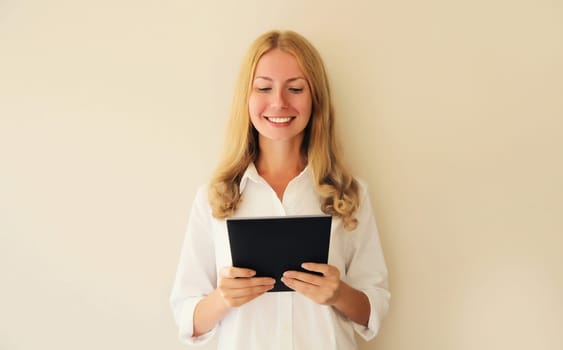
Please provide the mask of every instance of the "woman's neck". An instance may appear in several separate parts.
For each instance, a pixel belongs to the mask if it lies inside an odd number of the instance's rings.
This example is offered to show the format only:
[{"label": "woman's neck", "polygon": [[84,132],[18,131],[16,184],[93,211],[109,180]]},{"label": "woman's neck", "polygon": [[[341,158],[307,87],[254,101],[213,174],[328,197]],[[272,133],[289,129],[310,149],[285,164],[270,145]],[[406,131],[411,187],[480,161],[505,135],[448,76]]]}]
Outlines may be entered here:
[{"label": "woman's neck", "polygon": [[289,182],[303,171],[307,163],[301,151],[301,142],[291,142],[273,141],[265,139],[260,139],[259,144],[259,155],[255,163],[256,168],[258,172],[275,191],[280,200],[283,198],[283,194]]},{"label": "woman's neck", "polygon": [[286,177],[290,175],[296,176],[306,167],[306,162],[301,151],[301,142],[293,142],[273,141],[261,138],[259,142],[259,155],[255,163],[258,172],[261,176]]}]

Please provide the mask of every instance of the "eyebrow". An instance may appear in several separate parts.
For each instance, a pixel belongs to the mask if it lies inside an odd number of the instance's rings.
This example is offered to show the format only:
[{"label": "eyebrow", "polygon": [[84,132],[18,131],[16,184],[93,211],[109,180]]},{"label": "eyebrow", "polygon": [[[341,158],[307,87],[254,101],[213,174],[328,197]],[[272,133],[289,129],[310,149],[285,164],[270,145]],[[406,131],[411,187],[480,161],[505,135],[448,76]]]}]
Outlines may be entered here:
[{"label": "eyebrow", "polygon": [[[286,82],[291,82],[302,79],[303,80],[307,80],[303,77],[294,77],[286,80]],[[270,81],[273,81],[273,79],[269,77],[263,76],[257,76],[253,79],[255,80],[258,79],[262,79]]]}]

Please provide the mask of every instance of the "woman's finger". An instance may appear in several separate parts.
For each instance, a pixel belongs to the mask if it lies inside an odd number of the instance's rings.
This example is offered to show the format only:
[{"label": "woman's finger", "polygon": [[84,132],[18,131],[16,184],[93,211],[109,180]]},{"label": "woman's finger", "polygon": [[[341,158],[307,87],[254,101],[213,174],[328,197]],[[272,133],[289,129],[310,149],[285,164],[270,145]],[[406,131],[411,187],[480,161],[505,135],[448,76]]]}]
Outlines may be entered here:
[{"label": "woman's finger", "polygon": [[256,273],[255,271],[250,269],[228,266],[227,267],[223,267],[220,271],[220,276],[222,277],[229,278],[250,277],[254,276]]},{"label": "woman's finger", "polygon": [[339,275],[339,270],[335,267],[331,265],[327,264],[324,264],[307,262],[302,264],[301,267],[306,270],[320,273],[326,276]]},{"label": "woman's finger", "polygon": [[299,280],[310,284],[317,285],[322,285],[325,278],[326,277],[316,275],[309,273],[297,271],[290,271],[292,270],[284,272],[283,276],[289,278]]},{"label": "woman's finger", "polygon": [[267,277],[258,277],[254,278],[223,278],[219,279],[218,286],[222,288],[239,289],[247,288],[257,286],[273,286],[275,283],[275,279]]},{"label": "woman's finger", "polygon": [[236,299],[237,298],[244,298],[262,294],[273,288],[273,285],[260,285],[246,288],[232,289],[223,289],[221,290],[223,297],[228,298]]}]

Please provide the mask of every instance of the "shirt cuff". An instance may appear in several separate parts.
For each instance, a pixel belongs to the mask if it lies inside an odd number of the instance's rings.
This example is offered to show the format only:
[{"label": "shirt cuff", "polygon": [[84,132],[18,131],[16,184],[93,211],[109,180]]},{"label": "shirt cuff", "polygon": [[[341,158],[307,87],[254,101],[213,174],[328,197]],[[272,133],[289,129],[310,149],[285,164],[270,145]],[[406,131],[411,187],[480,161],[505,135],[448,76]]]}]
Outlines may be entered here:
[{"label": "shirt cuff", "polygon": [[217,326],[216,326],[208,332],[204,334],[194,337],[193,334],[193,321],[194,311],[196,306],[203,297],[197,298],[191,298],[185,301],[184,304],[179,322],[179,338],[182,343],[188,345],[198,346],[202,346],[208,343],[213,337],[216,332]]},{"label": "shirt cuff", "polygon": [[367,291],[362,291],[368,298],[370,306],[370,315],[367,327],[356,323],[352,322],[354,330],[366,341],[372,340],[379,332],[381,322],[383,318],[387,312],[388,306],[389,294],[386,290],[381,292],[388,295],[382,295],[374,291],[369,292]]}]

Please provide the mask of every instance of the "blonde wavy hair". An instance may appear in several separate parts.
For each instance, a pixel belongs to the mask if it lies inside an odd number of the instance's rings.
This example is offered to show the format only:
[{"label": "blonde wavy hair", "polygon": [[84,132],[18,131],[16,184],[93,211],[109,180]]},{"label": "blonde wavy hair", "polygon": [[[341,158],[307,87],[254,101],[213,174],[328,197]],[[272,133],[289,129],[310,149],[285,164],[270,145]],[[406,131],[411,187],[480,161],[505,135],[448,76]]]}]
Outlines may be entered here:
[{"label": "blonde wavy hair", "polygon": [[320,206],[324,213],[342,218],[346,230],[352,230],[358,225],[354,214],[359,205],[359,190],[357,181],[351,176],[342,164],[341,157],[335,136],[334,111],[332,106],[328,81],[323,62],[317,50],[302,36],[292,31],[270,31],[257,38],[249,49],[241,67],[232,106],[225,144],[224,153],[211,181],[209,189],[209,200],[214,217],[222,219],[232,216],[237,209],[242,199],[239,186],[243,175],[250,163],[256,160],[259,152],[257,132],[250,120],[248,101],[251,92],[256,65],[263,54],[275,48],[291,54],[295,57],[310,87],[312,99],[312,116],[306,128],[302,146],[302,151],[314,178],[317,192],[321,200]]}]

